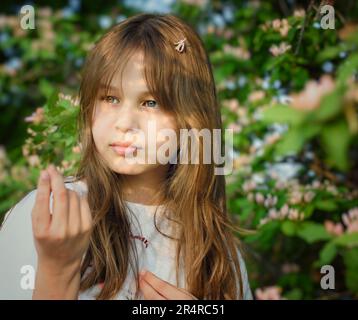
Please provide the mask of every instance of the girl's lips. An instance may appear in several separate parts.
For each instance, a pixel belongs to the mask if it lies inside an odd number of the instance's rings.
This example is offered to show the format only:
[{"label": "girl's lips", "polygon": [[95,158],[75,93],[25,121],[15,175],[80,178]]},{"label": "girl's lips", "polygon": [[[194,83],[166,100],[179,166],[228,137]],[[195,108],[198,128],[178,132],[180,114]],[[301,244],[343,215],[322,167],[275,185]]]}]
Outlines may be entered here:
[{"label": "girl's lips", "polygon": [[123,156],[127,154],[131,155],[132,154],[137,150],[137,147],[131,146],[124,147],[124,146],[115,145],[111,145],[111,148],[119,155]]}]

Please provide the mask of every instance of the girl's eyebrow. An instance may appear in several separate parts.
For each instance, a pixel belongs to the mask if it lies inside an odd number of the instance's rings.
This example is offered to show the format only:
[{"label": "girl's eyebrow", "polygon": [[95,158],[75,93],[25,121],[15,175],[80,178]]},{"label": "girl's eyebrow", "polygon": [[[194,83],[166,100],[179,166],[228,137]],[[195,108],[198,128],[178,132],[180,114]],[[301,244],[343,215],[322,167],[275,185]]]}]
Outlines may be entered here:
[{"label": "girl's eyebrow", "polygon": [[[119,88],[115,87],[110,85],[111,86],[106,86],[103,84],[101,84],[100,87],[103,91],[104,90],[107,88],[110,90],[108,91],[116,92],[120,92]],[[147,89],[139,92],[138,93],[139,96],[152,95],[152,93]]]}]

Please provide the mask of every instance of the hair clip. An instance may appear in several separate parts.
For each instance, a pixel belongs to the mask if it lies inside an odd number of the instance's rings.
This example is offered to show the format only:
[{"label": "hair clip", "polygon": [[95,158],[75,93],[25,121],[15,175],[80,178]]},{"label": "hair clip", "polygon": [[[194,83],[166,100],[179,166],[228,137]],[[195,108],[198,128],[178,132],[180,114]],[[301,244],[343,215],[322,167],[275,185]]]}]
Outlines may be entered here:
[{"label": "hair clip", "polygon": [[185,38],[181,40],[176,43],[173,44],[177,46],[175,48],[178,52],[182,53],[184,51],[185,47],[185,42],[186,38]]}]

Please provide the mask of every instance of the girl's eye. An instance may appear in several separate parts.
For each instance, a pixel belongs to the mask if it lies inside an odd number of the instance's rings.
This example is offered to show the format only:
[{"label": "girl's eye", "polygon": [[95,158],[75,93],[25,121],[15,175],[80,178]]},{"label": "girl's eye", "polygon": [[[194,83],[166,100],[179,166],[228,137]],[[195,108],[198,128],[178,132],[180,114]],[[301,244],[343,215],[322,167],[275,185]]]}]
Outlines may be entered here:
[{"label": "girl's eye", "polygon": [[106,96],[102,99],[104,100],[108,103],[113,104],[117,104],[119,103],[119,99],[113,96]]},{"label": "girl's eye", "polygon": [[158,105],[156,101],[154,100],[148,100],[146,101],[145,102],[146,106],[150,108],[154,108],[158,107]]}]

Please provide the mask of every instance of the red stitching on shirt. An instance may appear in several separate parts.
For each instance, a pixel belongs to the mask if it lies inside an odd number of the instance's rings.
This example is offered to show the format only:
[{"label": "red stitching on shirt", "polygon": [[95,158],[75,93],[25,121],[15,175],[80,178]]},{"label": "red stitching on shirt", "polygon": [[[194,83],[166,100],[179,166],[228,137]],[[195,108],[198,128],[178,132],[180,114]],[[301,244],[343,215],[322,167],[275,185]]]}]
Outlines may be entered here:
[{"label": "red stitching on shirt", "polygon": [[131,234],[130,235],[131,237],[135,239],[137,239],[143,242],[145,246],[145,248],[147,248],[149,243],[149,242],[144,236],[136,235],[135,236]]}]

